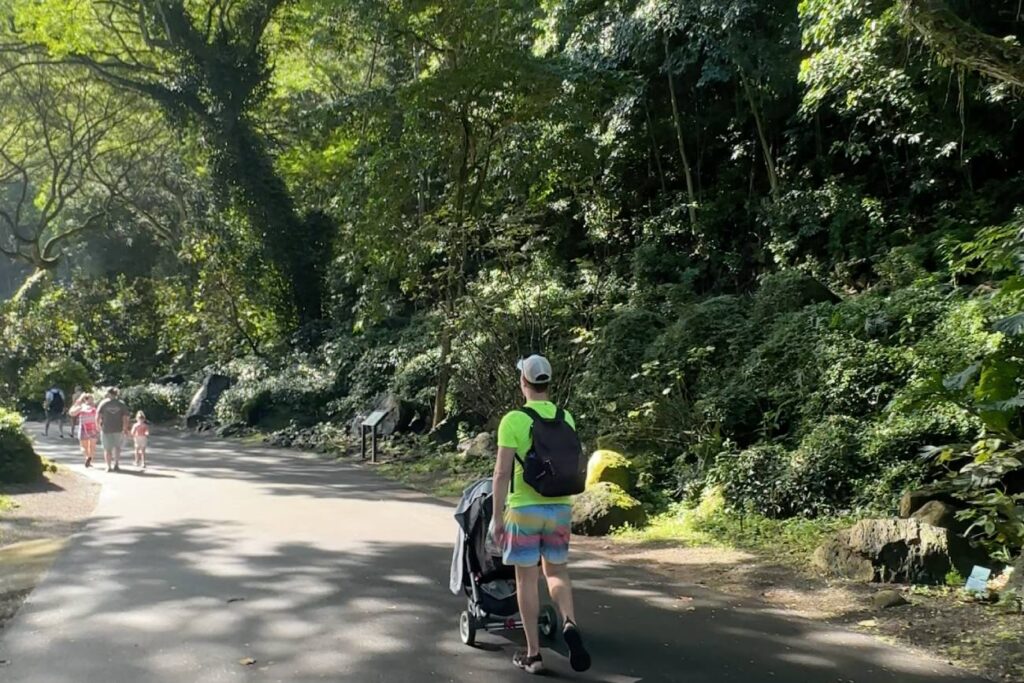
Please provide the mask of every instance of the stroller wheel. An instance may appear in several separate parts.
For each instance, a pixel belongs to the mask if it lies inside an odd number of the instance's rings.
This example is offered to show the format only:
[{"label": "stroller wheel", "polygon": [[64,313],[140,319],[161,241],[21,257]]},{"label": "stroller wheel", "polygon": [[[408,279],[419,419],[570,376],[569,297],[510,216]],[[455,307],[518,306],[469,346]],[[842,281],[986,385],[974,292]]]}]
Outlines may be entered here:
[{"label": "stroller wheel", "polygon": [[539,631],[541,636],[551,642],[555,640],[559,631],[560,621],[558,613],[554,606],[549,604],[542,607],[539,619]]},{"label": "stroller wheel", "polygon": [[476,626],[475,621],[468,611],[464,611],[460,614],[459,623],[459,629],[462,642],[466,645],[471,646],[475,646],[476,630]]}]

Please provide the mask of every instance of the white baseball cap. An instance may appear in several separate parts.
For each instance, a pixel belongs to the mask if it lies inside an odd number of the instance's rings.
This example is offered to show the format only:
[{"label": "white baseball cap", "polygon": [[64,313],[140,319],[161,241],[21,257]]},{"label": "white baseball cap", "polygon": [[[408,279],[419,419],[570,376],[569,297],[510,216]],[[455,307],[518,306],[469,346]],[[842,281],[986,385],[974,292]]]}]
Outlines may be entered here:
[{"label": "white baseball cap", "polygon": [[550,363],[545,357],[535,354],[518,361],[516,367],[527,381],[534,384],[546,384],[550,382],[552,377],[552,368]]}]

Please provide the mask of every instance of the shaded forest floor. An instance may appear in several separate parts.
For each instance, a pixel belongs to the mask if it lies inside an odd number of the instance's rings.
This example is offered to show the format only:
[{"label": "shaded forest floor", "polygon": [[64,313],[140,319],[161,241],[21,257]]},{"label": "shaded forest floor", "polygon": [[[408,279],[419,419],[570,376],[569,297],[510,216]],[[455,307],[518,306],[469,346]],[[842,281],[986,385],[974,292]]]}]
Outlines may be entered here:
[{"label": "shaded forest floor", "polygon": [[[634,566],[640,565],[678,581],[693,583],[726,593],[758,601],[812,620],[828,622],[871,634],[885,641],[925,654],[998,681],[1024,682],[1024,615],[1006,613],[998,606],[962,600],[954,589],[828,581],[791,562],[777,562],[766,553],[715,547],[685,547],[666,541],[639,543],[616,538],[602,539],[576,539],[577,546]],[[872,597],[881,590],[899,590],[910,604],[881,610],[873,606]]]}]

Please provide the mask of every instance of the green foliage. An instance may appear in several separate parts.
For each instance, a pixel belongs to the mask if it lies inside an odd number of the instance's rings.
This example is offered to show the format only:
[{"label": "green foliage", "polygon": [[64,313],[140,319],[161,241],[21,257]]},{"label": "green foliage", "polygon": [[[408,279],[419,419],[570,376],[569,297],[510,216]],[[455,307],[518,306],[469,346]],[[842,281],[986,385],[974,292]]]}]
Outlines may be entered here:
[{"label": "green foliage", "polygon": [[12,412],[0,408],[0,483],[6,484],[29,483],[39,479],[43,472],[43,462],[34,450],[31,441],[22,428],[23,421],[20,416]]},{"label": "green foliage", "polygon": [[69,407],[73,390],[77,385],[89,389],[92,385],[90,374],[84,366],[76,361],[68,359],[42,361],[29,368],[25,373],[22,379],[18,394],[19,400],[26,409],[37,410],[42,404],[45,391],[53,386],[58,386],[64,391]]},{"label": "green foliage", "polygon": [[281,429],[293,421],[303,425],[311,425],[328,417],[328,405],[336,397],[335,378],[326,367],[312,363],[309,359],[298,357],[276,373],[239,378],[231,388],[224,392],[216,407],[217,420],[225,424],[242,422],[248,425],[260,425],[269,429]]},{"label": "green foliage", "polygon": [[184,416],[195,388],[188,385],[162,385],[153,383],[120,388],[120,398],[129,407],[133,413],[140,411],[144,412],[148,421],[158,423],[170,422]]},{"label": "green foliage", "polygon": [[[518,388],[517,359],[541,352],[552,361],[554,372],[552,392],[570,401],[581,392],[592,391],[601,399],[606,398],[606,381],[578,377],[592,338],[585,312],[586,300],[597,292],[583,273],[577,281],[545,261],[539,259],[516,273],[496,269],[482,274],[458,304],[453,349],[455,375],[449,405],[455,412],[473,413],[492,421],[520,403],[522,397]],[[620,364],[635,365],[637,359],[627,359],[627,352],[613,342],[603,346],[598,342],[588,364],[601,363],[604,370],[612,373],[630,372]],[[617,318],[608,324],[612,329],[605,333],[635,339],[638,332]],[[601,357],[602,349],[615,349],[614,353]],[[637,311],[635,322],[642,324],[643,313]],[[577,391],[577,382],[588,387]],[[611,373],[606,379],[621,376]]]},{"label": "green foliage", "polygon": [[168,360],[169,353],[163,352],[159,344],[166,321],[156,314],[159,285],[151,279],[133,279],[120,276],[114,279],[94,278],[78,278],[66,283],[50,280],[41,283],[37,298],[9,302],[0,309],[0,325],[7,344],[0,352],[0,383],[13,384],[24,369],[43,360],[56,362],[61,359],[72,359],[86,367],[88,372],[75,378],[75,383],[87,386],[96,381],[117,384],[146,379],[160,368],[162,360]]},{"label": "green foliage", "polygon": [[909,378],[909,367],[903,350],[885,347],[873,340],[865,342],[858,339],[835,335],[828,335],[819,341],[817,355],[819,387],[813,394],[807,411],[812,414],[822,414],[828,411],[859,417],[874,413],[885,407]]},{"label": "green foliage", "polygon": [[[1024,544],[1024,423],[1021,409],[1024,405],[1024,338],[1012,316],[1002,316],[990,322],[994,333],[986,350],[970,365],[933,383],[934,399],[954,405],[980,422],[983,428],[982,436],[973,443],[938,446],[931,449],[929,454],[950,471],[943,487],[966,504],[959,517],[970,524],[968,532],[996,557],[1008,563]],[[990,297],[989,310],[995,312],[1017,309],[1022,305],[1021,283],[1014,276]]]},{"label": "green foliage", "polygon": [[734,509],[776,518],[795,516],[810,517],[834,513],[846,509],[853,494],[853,481],[862,469],[857,439],[861,426],[855,419],[842,416],[830,416],[812,428],[792,452],[777,444],[759,445],[744,451],[723,453],[715,463],[711,480],[721,486],[726,500]]},{"label": "green foliage", "polygon": [[789,454],[785,447],[777,444],[763,444],[741,451],[728,451],[721,454],[715,462],[709,481],[721,487],[724,496],[729,505],[742,511],[755,511],[765,516],[775,518],[788,516],[792,510],[789,492],[785,489],[789,468]]},{"label": "green foliage", "polygon": [[809,305],[831,301],[837,297],[823,284],[805,273],[795,270],[785,270],[771,273],[761,278],[759,285],[752,297],[751,318],[758,323],[771,321],[782,315],[799,311]]}]

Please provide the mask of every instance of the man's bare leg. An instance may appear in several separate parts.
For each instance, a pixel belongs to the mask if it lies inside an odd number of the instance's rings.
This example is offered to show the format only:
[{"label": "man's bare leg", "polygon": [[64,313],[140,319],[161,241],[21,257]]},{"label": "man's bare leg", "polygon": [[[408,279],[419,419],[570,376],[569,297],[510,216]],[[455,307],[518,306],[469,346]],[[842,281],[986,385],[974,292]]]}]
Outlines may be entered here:
[{"label": "man's bare leg", "polygon": [[588,670],[591,665],[591,658],[584,645],[580,631],[576,624],[571,582],[567,565],[550,563],[544,560],[543,565],[545,575],[550,593],[558,608],[565,622],[563,629],[563,638],[570,649],[570,664],[575,671],[580,672]]},{"label": "man's bare leg", "polygon": [[535,567],[526,567],[516,566],[517,597],[527,643],[527,656],[531,657],[539,654],[539,578],[539,569]]},{"label": "man's bare leg", "polygon": [[563,620],[575,622],[575,616],[571,582],[567,565],[563,564],[553,564],[543,559],[543,568],[550,595],[557,606]]}]

